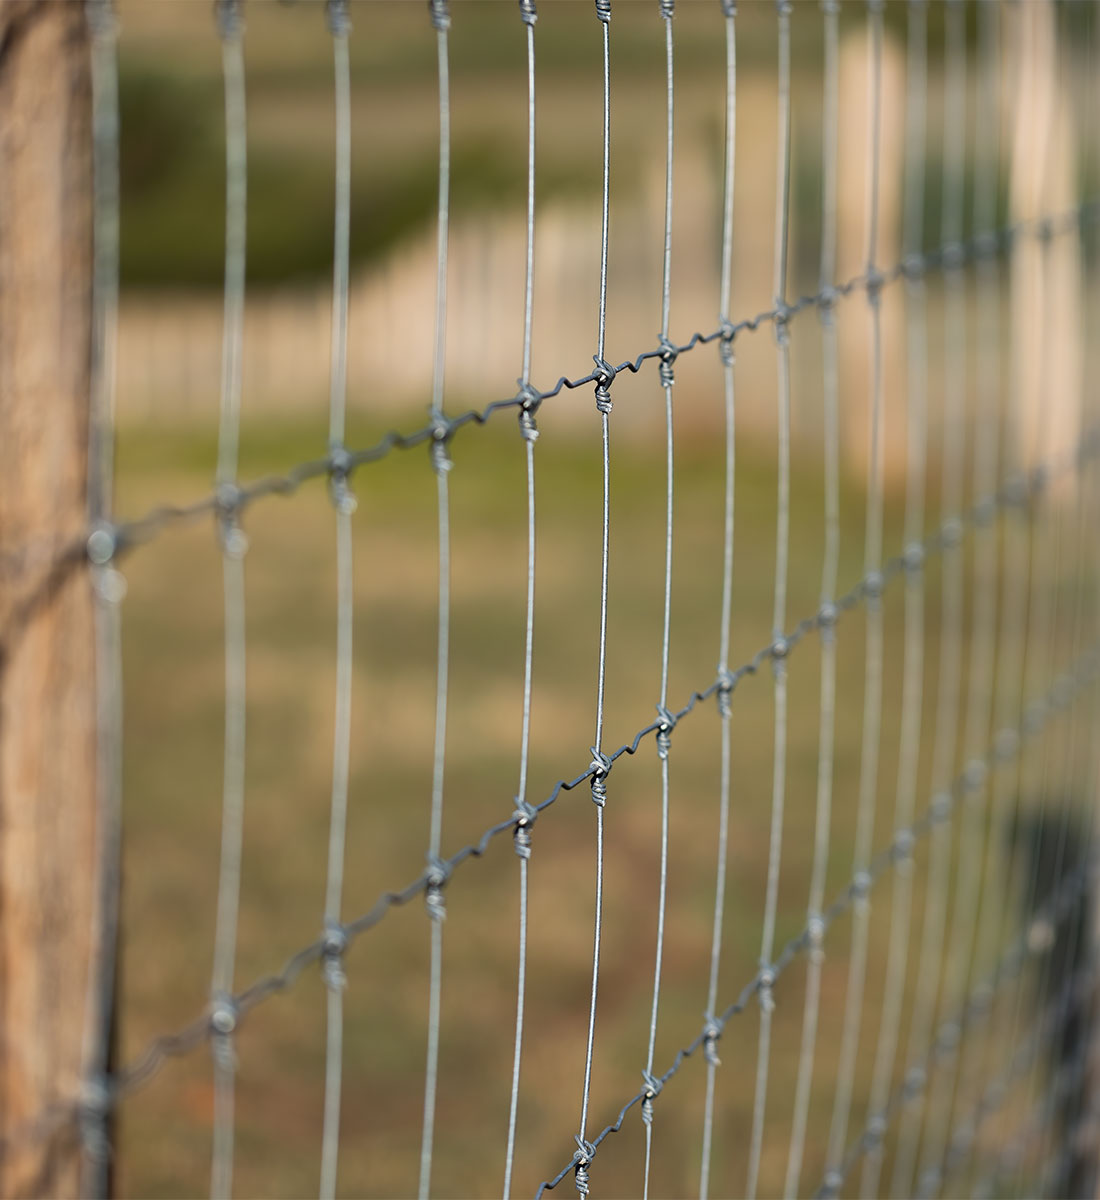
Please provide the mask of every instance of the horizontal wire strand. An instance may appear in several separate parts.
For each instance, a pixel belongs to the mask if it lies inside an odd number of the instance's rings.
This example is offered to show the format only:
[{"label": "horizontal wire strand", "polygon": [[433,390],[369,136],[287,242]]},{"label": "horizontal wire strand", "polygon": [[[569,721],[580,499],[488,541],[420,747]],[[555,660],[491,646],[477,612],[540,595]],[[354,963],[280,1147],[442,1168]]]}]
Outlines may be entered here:
[{"label": "horizontal wire strand", "polygon": [[[871,280],[865,271],[789,302],[782,312],[773,307],[707,332],[697,331],[685,342],[671,345],[677,358],[690,353],[698,347],[756,332],[782,318],[789,322],[802,312],[821,309],[873,286],[883,289],[901,280],[914,280],[1002,255],[1021,239],[1049,240],[1087,229],[1100,222],[1100,199],[1093,199],[1061,212],[1021,220],[960,242],[942,245],[920,255],[907,256]],[[347,465],[351,470],[381,461],[393,451],[413,449],[444,437],[449,443],[463,428],[484,426],[500,413],[557,397],[563,390],[572,390],[598,382],[606,373],[600,368],[580,377],[561,376],[549,390],[533,388],[438,421],[434,419],[409,433],[390,431],[372,445],[348,451]],[[122,520],[109,528],[120,556],[148,543],[164,531],[217,513],[219,500],[216,490],[185,505],[160,504],[137,518]],[[280,475],[267,476],[237,487],[237,501],[240,511],[269,496],[290,496],[311,479],[327,478],[333,468],[330,456],[299,462]],[[85,560],[87,534],[62,544],[31,544],[0,555],[0,573],[37,562],[53,584],[58,582],[50,567],[61,573],[74,570]],[[668,348],[660,346],[641,352],[615,366],[607,364],[610,375],[640,372],[646,363],[668,355]]]},{"label": "horizontal wire strand", "polygon": [[[947,520],[919,543],[925,557],[957,543],[966,530],[1006,509],[1019,509],[1041,498],[1065,473],[1100,457],[1100,430],[1087,433],[1077,451],[1027,474],[1013,474],[993,496],[979,499],[959,517]],[[207,1040],[211,1033],[209,1013],[204,1013],[186,1026],[155,1038],[111,1079],[109,1105],[145,1086],[169,1059],[188,1054]],[[288,989],[307,968],[321,961],[325,942],[319,938],[290,956],[278,972],[261,977],[231,998],[238,1022],[259,1005]],[[436,875],[430,868],[400,890],[384,892],[370,909],[343,925],[349,946],[393,910],[426,893]],[[696,692],[673,715],[677,723],[724,690],[733,691],[742,679],[755,675],[774,654],[771,642],[735,669]],[[809,635],[833,624],[862,603],[868,582],[862,579],[838,597],[833,611],[804,618],[784,636],[791,652]],[[61,1099],[14,1132],[0,1139],[0,1153],[23,1138],[38,1140],[53,1133],[73,1118],[74,1103]],[[468,844],[440,863],[448,879],[462,863],[483,857],[496,837],[515,831],[515,817],[487,828],[476,842]],[[591,765],[572,780],[560,780],[545,799],[532,807],[537,815],[550,808],[564,794],[592,780],[605,769]],[[606,755],[609,771],[622,756],[635,754],[645,739],[658,731],[659,719],[640,729],[631,740]],[[881,574],[883,586],[905,573],[905,555],[886,560]]]},{"label": "horizontal wire strand", "polygon": [[[1018,725],[997,731],[983,757],[987,766],[1015,758],[1026,744],[1041,733],[1050,719],[1066,711],[1084,691],[1095,686],[1100,672],[1100,643],[1096,643],[1062,670],[1049,690],[1031,701]],[[953,779],[945,793],[934,793],[930,805],[910,828],[897,831],[892,841],[872,858],[864,878],[853,878],[822,916],[825,931],[852,908],[856,900],[905,857],[912,854],[915,844],[936,826],[946,824],[958,810],[968,791],[974,786],[973,773],[964,771]],[[742,989],[736,1000],[713,1022],[719,1036],[734,1015],[741,1014],[762,989],[771,986],[812,943],[811,931],[806,927],[786,944],[766,975],[762,968]],[[709,1021],[690,1043],[679,1051],[670,1067],[657,1079],[663,1088],[685,1063],[714,1035]],[[608,1136],[619,1131],[628,1113],[645,1099],[644,1087],[622,1107],[615,1122],[607,1126],[588,1146],[594,1153]],[[535,1200],[555,1188],[575,1165],[575,1158],[552,1178],[541,1182]]]}]

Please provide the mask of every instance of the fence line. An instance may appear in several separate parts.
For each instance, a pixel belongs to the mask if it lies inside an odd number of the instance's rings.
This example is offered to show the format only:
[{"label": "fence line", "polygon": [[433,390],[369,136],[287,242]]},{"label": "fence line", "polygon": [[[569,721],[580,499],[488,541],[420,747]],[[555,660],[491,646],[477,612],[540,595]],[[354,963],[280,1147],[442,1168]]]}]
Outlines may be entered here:
[{"label": "fence line", "polygon": [[[927,1048],[911,1065],[902,1084],[882,1107],[874,1110],[860,1135],[850,1145],[838,1170],[842,1183],[861,1158],[865,1160],[882,1146],[891,1115],[914,1093],[926,1090],[935,1064],[955,1053],[962,1036],[971,1025],[989,1015],[997,990],[1018,981],[1030,957],[1038,953],[1025,936],[1017,939],[985,980],[975,987],[963,1005],[942,1022]],[[1030,1070],[1044,1042],[1053,1038],[1066,1026],[1072,1003],[1090,995],[1097,985],[1090,965],[1078,970],[1044,1010],[1037,1027],[1013,1049],[1007,1066],[988,1086],[969,1121],[965,1123],[942,1154],[943,1172],[948,1174],[953,1157],[959,1154],[964,1143],[973,1139],[981,1122],[987,1119],[1003,1103],[1013,1080]],[[1055,896],[1043,906],[1044,914],[1056,923],[1072,912],[1072,904],[1086,895],[1095,877],[1095,868],[1077,871],[1060,886]],[[835,1194],[836,1181],[825,1181],[815,1195],[825,1197]]]},{"label": "fence line", "polygon": [[[1035,920],[1047,921],[1053,939],[1064,917],[1079,929],[1098,868],[1088,859],[1066,875],[1069,810],[1060,813],[1053,897],[1041,903],[1039,850],[1025,873],[1032,924],[997,960],[992,972],[971,987],[975,947],[1003,945],[1014,876],[1025,848],[1018,839],[1003,881],[996,881],[990,821],[1016,818],[1022,810],[1011,783],[1035,776],[1045,818],[1053,775],[1050,742],[1039,741],[1053,718],[1071,713],[1070,750],[1078,737],[1077,706],[1100,678],[1100,643],[1091,640],[1086,604],[1087,466],[1100,456],[1100,429],[1082,417],[1076,445],[1057,445],[1051,432],[1035,466],[1008,471],[996,399],[1001,256],[1033,239],[1049,277],[1054,244],[1100,218],[1100,200],[997,227],[997,154],[976,163],[972,224],[966,239],[967,11],[964,0],[946,0],[944,163],[940,246],[923,251],[923,198],[928,115],[928,37],[925,0],[908,5],[909,109],[906,134],[905,257],[885,272],[878,267],[884,0],[868,0],[867,218],[864,269],[836,284],[838,0],[824,3],[821,273],[819,292],[787,302],[791,242],[791,0],[778,0],[777,140],[773,307],[738,322],[729,320],[734,206],[736,34],[734,0],[721,0],[726,36],[725,170],[718,329],[670,340],[674,176],[674,0],[662,0],[667,106],[661,329],[656,347],[616,366],[605,360],[610,219],[611,0],[595,0],[603,63],[601,239],[595,370],[543,391],[530,383],[535,242],[535,0],[519,0],[527,51],[527,241],[521,376],[514,396],[448,417],[444,405],[449,233],[451,85],[448,0],[428,0],[436,37],[439,118],[438,221],[432,393],[427,425],[367,447],[346,447],[346,378],[352,148],[347,0],[327,0],[332,42],[336,153],[329,454],[243,485],[238,470],[246,224],[245,70],[240,0],[218,0],[226,131],[226,218],[222,381],[215,488],[209,496],[125,522],[111,514],[114,343],[117,310],[118,118],[115,43],[109,0],[89,0],[94,53],[95,288],[88,532],[70,545],[24,546],[9,561],[48,564],[24,612],[44,600],[57,578],[88,562],[96,591],[100,828],[97,832],[104,891],[96,903],[101,961],[89,989],[85,1086],[25,1127],[0,1136],[0,1152],[78,1127],[94,1191],[106,1190],[110,1113],[168,1062],[210,1041],[215,1065],[211,1196],[229,1197],[234,1164],[235,1040],[242,1020],[318,963],[328,998],[320,1196],[336,1191],[343,1061],[345,954],[384,915],[423,894],[429,920],[429,996],[418,1195],[430,1196],[437,1100],[443,977],[443,920],[452,876],[508,831],[519,859],[519,940],[504,1196],[511,1194],[525,1023],[531,827],[563,794],[587,782],[596,808],[592,973],[576,1151],[537,1197],[570,1176],[586,1197],[598,1149],[639,1105],[645,1133],[643,1195],[649,1197],[655,1102],[688,1058],[701,1049],[707,1064],[699,1192],[710,1189],[718,1050],[726,1026],[755,999],[760,1008],[745,1195],[758,1191],[771,1065],[774,988],[789,965],[809,956],[785,1191],[797,1195],[804,1159],[819,1017],[824,937],[851,910],[852,952],[821,1195],[834,1196],[858,1162],[864,1195],[878,1192],[889,1122],[897,1117],[898,1149],[893,1164],[894,1191],[932,1196],[975,1153],[978,1129],[1021,1078],[1030,1101],[1041,1047],[1063,1031],[1072,1003],[1096,990],[1095,963],[1090,958],[1050,1000],[1054,954],[1031,938]],[[223,576],[225,701],[221,846],[209,1007],[176,1032],[155,1037],[140,1054],[108,1075],[109,1018],[121,842],[121,600],[118,562],[171,526],[211,514],[219,530]],[[252,503],[324,477],[336,520],[336,702],[322,936],[292,954],[281,969],[238,991],[235,978],[245,791],[245,540],[241,517]],[[354,471],[397,450],[427,445],[435,478],[439,552],[432,785],[426,869],[365,912],[343,921],[343,882],[351,750]],[[451,608],[450,441],[464,427],[515,408],[526,459],[526,606],[519,787],[512,812],[449,857],[442,856]],[[528,801],[535,598],[535,418],[541,404],[562,391],[592,384],[601,427],[602,524],[595,733],[587,770]],[[610,394],[617,377],[654,359],[665,403],[665,557],[658,716],[610,753],[604,745],[611,512]],[[654,735],[661,793],[656,949],[643,1086],[591,1140],[591,1089],[604,910],[606,791],[614,764]],[[718,674],[675,711],[668,709],[674,528],[674,362],[700,345],[717,343],[725,393],[725,481]],[[714,910],[706,1011],[701,1029],[660,1076],[654,1073],[665,942],[673,730],[713,697],[722,724]],[[728,666],[734,581],[735,346],[737,336],[770,324],[776,340],[777,420],[775,570],[769,643],[732,670]],[[770,666],[773,682],[770,834],[758,970],[725,1009],[717,1013],[731,798],[732,693],[744,678]],[[824,414],[824,560],[818,609],[788,625],[791,550],[791,320],[814,309],[821,318]],[[799,643],[821,635],[815,840],[804,927],[775,954],[787,774],[788,664]],[[839,392],[835,307],[842,297],[863,293],[869,317],[870,426],[862,576],[839,597]],[[863,608],[866,617],[855,839],[851,878],[828,908],[824,906],[836,747],[836,627],[844,614]],[[883,290],[898,279],[907,282],[909,455],[902,552],[884,560]],[[884,690],[884,597],[892,579],[904,578],[904,670],[891,841],[874,853]],[[868,1121],[849,1144],[870,950],[871,889],[893,874],[884,1010],[876,1041]],[[928,441],[927,277],[943,272],[946,300],[939,525],[923,535]],[[941,561],[939,664],[929,806],[914,818],[924,687],[924,578],[929,559]],[[1093,1068],[1085,1055],[1055,1074],[1028,1118],[977,1184],[991,1190],[1006,1172],[1020,1185],[1030,1142],[1041,1144],[1065,1094]],[[958,1124],[969,1066],[961,1033],[980,1020],[1001,1021],[1013,1058]],[[893,1087],[910,944],[915,845],[931,842],[917,983],[901,1085]],[[1000,32],[993,0],[980,4],[975,145],[988,124],[997,125]],[[974,436],[970,506],[966,505],[967,266],[977,265],[978,428]],[[995,520],[1000,514],[1048,515],[1045,532],[1026,525],[1001,557]],[[1065,602],[1050,590],[1069,554],[1067,525],[1076,520],[1075,574]],[[1037,956],[1037,1021],[1024,1035],[1024,975]],[[972,533],[970,636],[965,662],[966,539]],[[1056,1179],[1068,1148],[1041,1157],[1041,1180]],[[1058,674],[1058,629],[1068,620],[1073,655]],[[953,818],[959,817],[959,861],[952,884]],[[943,935],[954,895],[954,920],[945,957]],[[1040,333],[1055,322],[1049,305],[1039,315]]]},{"label": "fence line", "polygon": [[[937,826],[943,826],[969,794],[983,785],[986,771],[994,765],[1013,760],[1030,739],[1042,730],[1050,716],[1066,710],[1081,690],[1094,684],[1100,671],[1100,645],[1095,646],[1068,667],[1046,694],[1033,699],[1018,727],[1001,729],[981,759],[969,766],[952,781],[948,791],[935,794],[929,807],[911,827],[897,831],[892,841],[869,862],[867,870],[858,873],[822,917],[825,932],[842,915],[862,901],[879,878],[912,852],[915,842]],[[809,929],[805,929],[787,943],[770,968],[762,968],[743,988],[736,1000],[716,1019],[720,1030],[764,989],[770,988],[797,956],[813,945]],[[591,1165],[593,1153],[608,1135],[619,1131],[628,1111],[645,1098],[644,1087],[621,1109],[617,1119],[583,1150],[584,1159],[577,1157],[540,1186],[535,1199],[557,1186],[570,1170]],[[663,1086],[702,1045],[708,1035],[706,1025],[693,1041],[678,1053],[671,1065],[659,1081]],[[825,1183],[825,1194],[834,1195],[836,1181],[830,1177]]]},{"label": "fence line", "polygon": [[[956,517],[950,517],[915,546],[888,560],[869,586],[877,592],[907,570],[918,569],[929,556],[959,543],[965,532],[1004,511],[1023,510],[1046,494],[1059,479],[1100,457],[1100,429],[1089,431],[1073,454],[1009,478],[992,496],[982,497]],[[155,1037],[140,1054],[113,1074],[105,1104],[108,1109],[148,1084],[168,1059],[190,1053],[214,1034],[210,1012],[205,1012],[175,1032]],[[278,972],[260,978],[231,997],[236,1027],[259,1004],[289,988],[306,969],[323,959],[327,942],[322,936],[292,955]],[[377,924],[392,907],[400,907],[432,888],[436,876],[431,866],[399,891],[383,892],[369,910],[343,925],[346,950],[359,936]],[[788,655],[811,633],[833,630],[843,615],[858,608],[869,593],[866,576],[838,597],[836,603],[800,620],[784,637]],[[589,781],[601,782],[622,755],[635,755],[644,740],[660,730],[660,718],[637,731],[632,739],[605,756],[608,764],[593,764],[570,780],[559,780],[546,798],[531,807],[536,817],[555,803],[561,795]],[[770,642],[739,666],[691,695],[686,704],[672,714],[677,725],[711,697],[730,696],[744,677],[755,676],[763,664],[772,660],[774,643]],[[49,1138],[83,1111],[83,1103],[63,1100],[28,1127],[0,1139],[0,1152],[24,1140]],[[448,883],[461,863],[482,857],[497,837],[518,827],[518,815],[485,829],[481,836],[442,861]],[[810,942],[840,915],[835,904],[822,916],[823,928],[809,925],[775,961],[784,964],[794,942]],[[939,790],[931,811],[944,811],[949,792]],[[891,853],[889,848],[874,859],[867,874],[876,879],[875,864]],[[906,844],[905,830],[900,830],[891,846]],[[713,1042],[724,1022],[716,1018],[716,1029],[706,1036]],[[941,824],[923,819],[929,833]],[[857,894],[850,886],[851,897],[840,911],[846,911]],[[748,986],[754,995],[760,983],[755,979]],[[1016,751],[1012,745],[1005,753],[1010,761]],[[1051,690],[1056,701],[1061,683]]]}]

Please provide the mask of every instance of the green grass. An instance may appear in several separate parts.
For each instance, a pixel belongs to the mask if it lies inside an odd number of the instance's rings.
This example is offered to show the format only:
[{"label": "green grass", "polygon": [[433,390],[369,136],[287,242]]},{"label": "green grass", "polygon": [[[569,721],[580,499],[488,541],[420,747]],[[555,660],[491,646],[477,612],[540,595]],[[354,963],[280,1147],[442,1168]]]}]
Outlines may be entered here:
[{"label": "green grass", "polygon": [[[209,981],[219,845],[223,680],[220,566],[215,532],[206,522],[167,531],[125,563],[126,823],[121,1020],[123,1058],[203,1009]],[[332,749],[335,558],[332,516],[320,481],[290,499],[266,498],[247,513],[248,744],[244,866],[237,981],[243,986],[316,937],[321,927]],[[421,449],[363,469],[356,481],[354,706],[345,913],[349,918],[423,871],[429,809],[435,661],[435,485]],[[524,602],[525,514],[522,442],[507,418],[455,439],[453,615],[444,848],[451,852],[512,811],[517,776]],[[460,1197],[495,1190],[501,1175],[515,1000],[517,863],[506,836],[459,869],[449,886],[435,1195]],[[591,950],[594,810],[584,787],[562,795],[534,828],[528,1022],[515,1191],[522,1196],[570,1157],[579,1102]],[[598,438],[561,431],[548,404],[538,449],[538,580],[530,799],[587,767],[594,712],[601,490]],[[406,1195],[415,1188],[425,1043],[428,923],[418,900],[365,935],[349,956],[340,1190],[352,1195]],[[652,740],[608,778],[605,933],[591,1118],[598,1130],[637,1089],[644,1060],[656,916],[660,792]],[[316,1187],[323,1083],[324,991],[313,971],[250,1017],[239,1038],[237,1194],[296,1196]],[[614,442],[606,746],[614,747],[652,720],[658,685],[663,561],[663,461],[659,443]],[[698,1032],[705,999],[716,847],[719,722],[710,703],[675,731],[667,950],[657,1060],[662,1067]],[[713,437],[683,433],[678,445],[670,700],[677,706],[714,677],[719,625],[722,469]],[[726,1004],[755,972],[764,888],[771,787],[772,687],[765,673],[744,679],[734,696],[734,777],[721,996]],[[120,1183],[124,1195],[192,1196],[206,1188],[212,1096],[209,1056],[204,1050],[172,1063],[121,1111]],[[790,735],[779,932],[783,940],[803,927],[811,854],[817,754],[818,647],[813,635],[790,658]],[[747,445],[738,464],[733,663],[747,658],[770,638],[775,511],[772,449]],[[136,514],[160,499],[191,499],[209,486],[215,448],[209,435],[124,432],[119,451],[121,511]],[[829,891],[850,877],[858,772],[864,617],[856,611],[841,622],[836,776]],[[715,1194],[738,1194],[743,1182],[758,1020],[751,1006],[722,1039]],[[695,1188],[704,1071],[692,1060],[662,1096],[655,1138],[654,1194],[682,1194]],[[779,982],[762,1194],[781,1189],[801,1022],[803,963]],[[844,1001],[847,920],[830,932],[806,1180],[820,1174]],[[790,624],[815,609],[820,569],[821,479],[815,458],[798,460],[792,498]],[[886,666],[877,845],[892,823],[901,669],[901,590],[886,594]],[[320,451],[320,429],[267,424],[244,429],[241,474],[254,477]],[[635,1114],[599,1154],[599,1194],[629,1197],[640,1188],[641,1130]],[[856,1120],[861,1118],[878,1021],[889,907],[886,887],[877,892]],[[842,585],[861,573],[863,498],[850,487],[843,494]],[[929,600],[925,721],[927,751],[935,701],[938,607]],[[899,506],[887,504],[887,551],[899,545]],[[927,752],[919,781],[927,797]]]}]

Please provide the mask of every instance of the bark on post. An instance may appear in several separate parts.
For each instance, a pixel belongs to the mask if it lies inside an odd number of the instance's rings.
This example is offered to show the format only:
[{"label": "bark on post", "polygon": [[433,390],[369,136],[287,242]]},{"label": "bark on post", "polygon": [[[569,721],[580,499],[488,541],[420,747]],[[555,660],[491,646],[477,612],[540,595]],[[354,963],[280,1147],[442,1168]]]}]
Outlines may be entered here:
[{"label": "bark on post", "polygon": [[77,1097],[81,1087],[95,889],[96,720],[92,594],[79,553],[57,563],[58,550],[80,538],[86,524],[92,250],[91,102],[88,41],[83,4],[70,0],[5,0],[0,6],[0,1128],[10,1143],[0,1157],[0,1194],[80,1195],[80,1144],[71,1123],[47,1140],[25,1144],[25,1130],[49,1105]]}]

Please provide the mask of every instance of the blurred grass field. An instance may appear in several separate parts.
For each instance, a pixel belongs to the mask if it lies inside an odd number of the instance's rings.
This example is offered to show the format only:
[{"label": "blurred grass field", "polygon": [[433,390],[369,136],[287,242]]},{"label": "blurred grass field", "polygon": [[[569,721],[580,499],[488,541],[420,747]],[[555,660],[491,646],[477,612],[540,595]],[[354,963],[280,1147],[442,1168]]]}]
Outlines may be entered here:
[{"label": "blurred grass field", "polygon": [[[165,533],[128,560],[125,616],[126,836],[121,1007],[122,1058],[202,1010],[209,986],[220,822],[223,673],[219,550],[206,523]],[[245,849],[237,981],[243,987],[320,933],[332,754],[335,560],[333,518],[322,483],[287,499],[266,499],[247,513],[248,726]],[[429,807],[435,659],[435,491],[426,454],[414,450],[362,469],[357,478],[354,708],[345,915],[350,918],[423,871]],[[449,853],[511,813],[517,779],[525,576],[523,443],[508,418],[457,437],[453,451],[453,621],[444,846]],[[506,835],[457,870],[447,890],[441,1076],[433,1190],[442,1197],[481,1194],[499,1187],[510,1075],[517,930],[517,862]],[[515,1187],[522,1196],[569,1159],[580,1092],[591,950],[594,814],[586,787],[561,795],[533,830],[528,1010]],[[538,578],[530,798],[537,800],[587,765],[594,710],[601,488],[596,417],[589,440],[560,432],[553,402],[544,406],[537,452]],[[349,1195],[407,1195],[415,1186],[425,1052],[428,923],[420,900],[393,912],[349,953],[340,1190]],[[653,740],[618,763],[608,781],[606,914],[592,1107],[597,1130],[638,1090],[654,961],[660,793]],[[316,1186],[323,1072],[324,991],[313,971],[248,1017],[239,1039],[237,1194],[295,1196]],[[659,441],[613,443],[607,741],[612,748],[652,721],[658,683],[663,559],[663,457]],[[668,933],[657,1061],[664,1066],[699,1030],[705,998],[716,855],[718,723],[712,701],[683,721],[674,734]],[[687,435],[678,444],[670,697],[677,706],[714,677],[719,624],[722,468],[713,438]],[[772,690],[767,674],[744,679],[734,696],[734,779],[721,995],[727,1004],[756,970],[771,790]],[[168,1066],[121,1114],[121,1193],[187,1196],[206,1188],[212,1099],[209,1057],[203,1050]],[[812,635],[792,654],[788,791],[780,898],[781,939],[805,924],[817,758],[818,649]],[[774,540],[774,467],[765,446],[750,446],[738,463],[733,664],[769,641]],[[215,461],[212,436],[124,432],[119,454],[121,510],[202,494]],[[863,668],[863,613],[842,619],[830,894],[851,875]],[[737,1195],[742,1185],[756,1047],[755,1005],[722,1038],[715,1194]],[[703,1079],[701,1061],[690,1061],[661,1098],[655,1130],[654,1195],[682,1194],[695,1188]],[[779,981],[762,1194],[781,1190],[801,1022],[803,962]],[[806,1182],[820,1174],[845,994],[847,919],[829,933]],[[790,624],[815,610],[821,560],[819,465],[804,454],[793,473]],[[900,698],[901,591],[886,592],[886,665],[877,845],[891,827]],[[250,479],[323,449],[317,426],[245,426],[241,475]],[[599,1154],[600,1194],[629,1197],[640,1187],[640,1123],[632,1117]],[[883,887],[875,903],[861,1078],[870,1074],[889,907]],[[860,576],[863,502],[852,488],[843,494],[842,587]],[[660,389],[639,383],[623,423],[659,419]],[[935,697],[937,604],[929,603],[925,731]],[[888,503],[886,548],[899,547],[899,505]]]},{"label": "blurred grass field", "polygon": [[[203,1012],[209,993],[220,839],[224,676],[220,550],[211,521],[166,530],[124,562],[125,831],[119,1058]],[[248,765],[237,987],[270,971],[321,933],[331,783],[335,677],[335,526],[323,481],[286,498],[267,498],[247,511]],[[352,760],[344,913],[350,919],[422,874],[428,837],[436,661],[436,503],[428,456],[423,449],[396,453],[357,472]],[[451,678],[443,847],[450,854],[511,814],[518,780],[526,569],[524,444],[507,413],[454,439]],[[187,288],[217,310],[221,297],[224,182],[218,49],[208,6],[122,3],[122,270],[130,300]],[[442,1041],[433,1194],[442,1198],[496,1193],[502,1179],[515,1010],[518,868],[507,834],[458,869],[446,890]],[[595,712],[602,484],[598,423],[587,388],[543,404],[537,458],[538,549],[530,800],[588,767]],[[315,287],[331,264],[331,46],[318,5],[248,4],[249,288]],[[529,1194],[570,1160],[580,1101],[591,965],[595,818],[587,786],[561,795],[533,829],[527,1019],[514,1194]],[[428,991],[428,921],[419,898],[364,935],[348,954],[340,1193],[399,1197],[415,1191],[420,1141]],[[437,148],[432,41],[423,4],[353,6],[353,262],[359,271],[432,222]],[[652,722],[659,681],[664,559],[663,401],[655,370],[615,381],[605,750]],[[602,1128],[638,1089],[645,1059],[657,910],[661,794],[652,738],[608,777],[605,927],[589,1134]],[[293,1197],[317,1188],[324,1074],[325,994],[316,970],[248,1016],[239,1037],[235,1194]],[[669,908],[657,1064],[662,1071],[702,1027],[714,902],[720,725],[713,700],[684,719],[673,737]],[[714,681],[719,638],[724,493],[721,380],[716,353],[708,385],[678,389],[670,704]],[[454,28],[456,218],[519,208],[524,146],[523,27],[511,5],[466,3]],[[743,663],[771,640],[775,540],[774,347],[764,331],[738,339],[739,433],[731,664]],[[733,790],[720,1004],[730,1003],[757,970],[772,789],[773,686],[767,671],[743,680],[733,698]],[[589,5],[541,6],[539,197],[580,196],[597,220],[599,40]],[[167,1066],[119,1111],[119,1194],[189,1197],[207,1191],[213,1102],[210,1058],[205,1048]],[[118,511],[128,517],[209,491],[216,457],[216,371],[206,420],[163,410],[119,431]],[[788,628],[818,609],[823,526],[819,336],[811,315],[793,325],[794,454]],[[781,943],[804,927],[812,852],[818,749],[819,643],[810,634],[791,656],[788,767],[778,934]],[[660,141],[662,51],[655,4],[616,7],[613,214],[627,211]],[[852,877],[866,624],[860,607],[841,620],[830,897]],[[792,288],[817,286],[819,24],[795,21],[796,82]],[[739,1196],[744,1186],[759,1020],[753,1003],[722,1037],[712,1195]],[[745,4],[738,22],[742,96],[740,189],[770,194],[775,113],[758,109],[774,68],[774,6]],[[678,120],[719,157],[723,51],[710,2],[677,7]],[[800,957],[778,982],[761,1195],[783,1190],[806,965]],[[653,1195],[688,1195],[697,1188],[704,1071],[696,1055],[656,1102]],[[246,370],[240,477],[248,481],[327,451],[324,404],[273,417]],[[804,1191],[821,1179],[845,1002],[849,920],[829,931]],[[902,582],[895,578],[884,597],[886,640],[875,846],[887,843],[893,823],[902,674]],[[877,1036],[890,912],[888,882],[875,890],[865,1016],[851,1131],[860,1129]],[[636,1109],[600,1149],[593,1192],[608,1199],[641,1193],[642,1127]],[[840,306],[844,425],[861,430],[867,393],[865,309],[858,295]],[[927,567],[924,714],[918,805],[927,803],[939,653],[939,562]],[[385,419],[415,428],[424,410],[387,412],[386,379],[349,395],[349,446],[371,444]],[[865,496],[851,457],[842,495],[841,591],[861,577]],[[887,291],[887,435],[896,451],[904,425],[901,297]],[[943,316],[938,280],[928,284],[932,437],[938,446]],[[885,511],[887,555],[901,550],[902,488],[892,472]],[[770,229],[740,217],[736,237],[770,268]],[[768,306],[767,283],[737,275],[737,314]],[[913,982],[928,846],[918,848],[909,978]],[[939,146],[928,146],[929,239],[938,227]],[[676,296],[716,287],[709,258]],[[1069,563],[1055,582],[1060,615],[1071,611]],[[1010,516],[997,527],[1002,546],[1023,535],[1023,521]],[[1069,619],[1058,626],[1056,662],[1069,658]],[[447,396],[450,413],[497,395]],[[941,6],[930,7],[935,77]],[[935,523],[937,475],[933,461],[927,523]],[[1061,720],[1051,743],[1065,749],[1070,723]],[[637,276],[658,271],[657,242]],[[896,32],[904,5],[886,6]],[[563,371],[585,365],[582,345]]]}]

